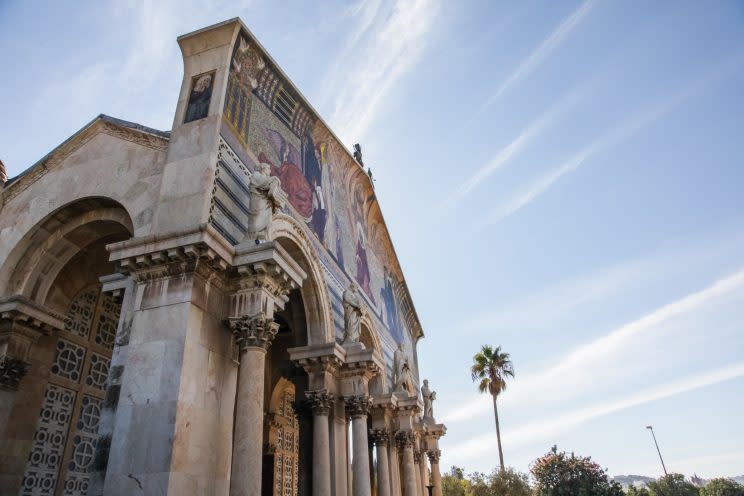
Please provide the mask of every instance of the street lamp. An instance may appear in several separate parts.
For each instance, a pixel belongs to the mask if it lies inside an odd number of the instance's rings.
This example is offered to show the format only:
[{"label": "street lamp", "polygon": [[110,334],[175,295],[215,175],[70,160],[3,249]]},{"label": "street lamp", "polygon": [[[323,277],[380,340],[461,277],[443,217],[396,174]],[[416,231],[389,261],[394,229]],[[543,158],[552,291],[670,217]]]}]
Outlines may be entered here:
[{"label": "street lamp", "polygon": [[656,447],[658,453],[660,458],[663,469],[665,476],[669,475],[668,474],[661,454],[660,451],[657,440],[656,440],[652,425],[649,425],[645,427],[650,430]]}]

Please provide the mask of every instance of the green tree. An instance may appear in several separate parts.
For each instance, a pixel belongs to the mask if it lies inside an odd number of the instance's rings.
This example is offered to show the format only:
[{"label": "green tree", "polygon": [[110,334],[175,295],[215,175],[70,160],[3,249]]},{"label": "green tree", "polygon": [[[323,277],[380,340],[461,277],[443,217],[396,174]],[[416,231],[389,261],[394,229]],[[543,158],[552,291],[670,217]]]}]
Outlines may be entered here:
[{"label": "green tree", "polygon": [[465,479],[463,468],[452,466],[449,473],[443,475],[441,479],[443,496],[470,496],[473,494],[470,490],[470,482]]},{"label": "green tree", "polygon": [[633,485],[630,485],[627,490],[626,493],[627,496],[650,496],[649,493],[648,489],[644,487],[637,488]]},{"label": "green tree", "polygon": [[535,480],[534,492],[535,496],[623,496],[624,494],[620,485],[610,480],[605,471],[589,457],[583,457],[556,451],[558,447],[554,446],[547,454],[534,461],[531,467],[531,472]]},{"label": "green tree", "polygon": [[690,482],[686,481],[683,475],[672,473],[648,484],[650,496],[699,496],[700,493],[698,488]]},{"label": "green tree", "polygon": [[740,484],[733,480],[725,478],[717,478],[708,482],[705,487],[700,490],[701,496],[744,496],[744,485]]},{"label": "green tree", "polygon": [[506,470],[494,470],[489,477],[488,481],[490,491],[489,496],[531,496],[531,489],[528,480],[528,476],[510,468]]},{"label": "green tree", "polygon": [[497,405],[497,398],[506,388],[506,378],[514,376],[513,366],[508,353],[503,353],[499,345],[495,349],[485,344],[478,353],[473,358],[474,363],[471,367],[471,380],[480,382],[478,388],[481,393],[487,392],[491,394],[493,403],[496,430],[500,464],[500,468],[503,472],[505,468],[500,435],[500,429]]}]

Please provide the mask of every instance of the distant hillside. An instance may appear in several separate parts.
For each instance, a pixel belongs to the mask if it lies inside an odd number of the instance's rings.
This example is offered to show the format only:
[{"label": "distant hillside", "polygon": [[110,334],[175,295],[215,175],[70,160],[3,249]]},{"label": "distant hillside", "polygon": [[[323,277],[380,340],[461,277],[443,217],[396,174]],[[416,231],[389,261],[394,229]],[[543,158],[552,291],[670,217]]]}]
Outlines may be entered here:
[{"label": "distant hillside", "polygon": [[646,486],[649,482],[656,480],[654,478],[641,475],[620,475],[612,477],[612,479],[622,485],[625,490],[631,485],[638,487]]},{"label": "distant hillside", "polygon": [[731,477],[733,480],[741,484],[744,484],[744,475],[740,475],[740,476]]}]

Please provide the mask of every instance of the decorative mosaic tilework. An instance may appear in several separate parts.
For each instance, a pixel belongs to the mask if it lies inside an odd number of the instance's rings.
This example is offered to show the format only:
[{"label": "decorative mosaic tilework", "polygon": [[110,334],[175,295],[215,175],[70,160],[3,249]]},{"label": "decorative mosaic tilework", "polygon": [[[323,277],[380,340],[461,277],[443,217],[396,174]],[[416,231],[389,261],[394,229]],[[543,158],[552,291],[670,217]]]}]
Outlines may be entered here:
[{"label": "decorative mosaic tilework", "polygon": [[67,389],[48,383],[46,390],[41,412],[34,437],[32,448],[27,463],[20,493],[21,496],[51,495],[55,486],[63,456],[66,438],[71,417],[76,393]]}]

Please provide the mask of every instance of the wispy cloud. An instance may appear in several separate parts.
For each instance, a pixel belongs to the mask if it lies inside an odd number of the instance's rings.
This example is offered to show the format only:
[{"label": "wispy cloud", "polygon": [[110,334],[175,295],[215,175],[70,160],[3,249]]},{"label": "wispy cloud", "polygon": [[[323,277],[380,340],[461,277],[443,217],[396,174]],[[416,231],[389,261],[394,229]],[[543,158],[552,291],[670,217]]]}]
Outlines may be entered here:
[{"label": "wispy cloud", "polygon": [[497,223],[522,209],[548,190],[562,177],[578,169],[589,159],[629,139],[640,131],[653,124],[677,107],[692,95],[700,91],[725,75],[735,68],[742,57],[736,57],[702,78],[697,79],[690,84],[658,102],[638,111],[630,117],[583,147],[567,160],[558,166],[546,172],[531,184],[515,194],[507,201],[493,209],[484,221],[485,225]]},{"label": "wispy cloud", "polygon": [[540,331],[551,332],[554,327],[565,322],[565,318],[581,314],[585,309],[599,305],[608,308],[606,304],[609,300],[620,301],[639,289],[667,282],[679,274],[679,267],[685,267],[688,274],[723,259],[735,258],[744,248],[744,230],[709,231],[703,236],[699,235],[692,239],[668,239],[643,255],[599,268],[531,290],[527,293],[500,301],[469,316],[461,326],[464,331],[473,334],[492,333],[494,329],[518,333]]},{"label": "wispy cloud", "polygon": [[593,0],[585,0],[573,13],[563,20],[549,36],[545,38],[535,50],[528,55],[506,79],[501,84],[487,101],[484,105],[484,108],[490,106],[504,93],[515,84],[526,77],[538,68],[541,63],[563,42],[588,14],[593,6]]},{"label": "wispy cloud", "polygon": [[349,142],[361,139],[374,119],[384,110],[385,97],[390,91],[414,66],[426,46],[439,10],[438,0],[396,0],[389,15],[383,17],[375,11],[368,16],[383,18],[369,27],[366,39],[352,39],[352,45],[361,47],[338,72],[335,80],[327,80],[327,85],[334,90],[336,106],[331,118],[332,124],[344,141]]},{"label": "wispy cloud", "polygon": [[[617,372],[613,359],[617,359],[621,351],[632,350],[640,335],[652,335],[661,331],[663,324],[674,318],[705,310],[731,294],[741,290],[744,285],[744,268],[716,281],[706,288],[658,308],[642,317],[617,328],[599,338],[574,348],[555,364],[540,372],[517,379],[505,400],[514,403],[523,402],[534,403],[535,398],[554,390],[555,377],[561,377],[562,390],[580,391],[587,387],[588,382],[597,384],[601,377]],[[451,423],[470,419],[488,412],[491,408],[490,401],[484,397],[480,397],[444,415],[445,422]]]},{"label": "wispy cloud", "polygon": [[481,167],[450,193],[443,203],[443,206],[450,206],[461,200],[491,175],[506,164],[533,141],[535,137],[541,133],[570,108],[576,104],[586,89],[586,85],[582,85],[568,93],[542,113],[525,128],[506,146],[498,151],[486,164]]},{"label": "wispy cloud", "polygon": [[[631,394],[622,398],[600,403],[566,412],[557,416],[553,415],[530,422],[509,430],[503,437],[503,442],[515,447],[534,441],[553,439],[558,435],[571,430],[593,419],[614,413],[629,408],[702,388],[744,376],[744,362],[738,362],[712,371],[694,374]],[[465,459],[476,457],[494,449],[495,435],[488,435],[486,440],[482,435],[474,439],[470,439],[456,445],[447,448],[447,457]]]}]

